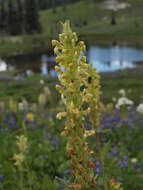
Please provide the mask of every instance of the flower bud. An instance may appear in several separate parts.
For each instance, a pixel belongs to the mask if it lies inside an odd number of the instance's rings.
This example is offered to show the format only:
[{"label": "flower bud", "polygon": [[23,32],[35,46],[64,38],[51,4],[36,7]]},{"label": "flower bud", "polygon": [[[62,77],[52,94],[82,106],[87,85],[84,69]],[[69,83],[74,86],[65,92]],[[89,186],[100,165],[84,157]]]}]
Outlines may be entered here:
[{"label": "flower bud", "polygon": [[45,94],[40,94],[39,98],[38,99],[39,104],[42,108],[46,103],[46,98]]}]

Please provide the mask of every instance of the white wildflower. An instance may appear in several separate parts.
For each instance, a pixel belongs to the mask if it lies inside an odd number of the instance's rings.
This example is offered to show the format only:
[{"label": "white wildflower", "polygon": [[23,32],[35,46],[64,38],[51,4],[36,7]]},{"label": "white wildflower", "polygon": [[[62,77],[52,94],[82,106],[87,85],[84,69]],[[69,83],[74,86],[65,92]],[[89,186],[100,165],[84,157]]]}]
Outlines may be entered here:
[{"label": "white wildflower", "polygon": [[122,96],[126,96],[126,93],[124,89],[121,89],[117,92]]},{"label": "white wildflower", "polygon": [[133,164],[136,164],[138,160],[136,158],[132,158],[131,161]]},{"label": "white wildflower", "polygon": [[44,88],[44,93],[46,96],[50,96],[51,94],[50,90],[46,85]]},{"label": "white wildflower", "polygon": [[121,109],[119,108],[123,105],[133,105],[133,101],[125,97],[120,97],[122,98],[119,98],[116,105],[114,106],[118,109]]},{"label": "white wildflower", "polygon": [[27,109],[28,107],[28,103],[26,99],[24,97],[22,100],[22,103],[24,107],[24,109]]},{"label": "white wildflower", "polygon": [[40,80],[40,84],[43,85],[44,84],[44,80]]},{"label": "white wildflower", "polygon": [[112,100],[114,102],[116,102],[116,97],[113,97]]},{"label": "white wildflower", "polygon": [[45,94],[40,94],[40,95],[38,99],[39,104],[40,106],[44,106],[46,103],[46,98]]},{"label": "white wildflower", "polygon": [[25,110],[24,109],[24,105],[21,101],[18,105],[18,109],[21,111]]},{"label": "white wildflower", "polygon": [[143,103],[142,103],[138,105],[136,111],[142,114],[143,114]]},{"label": "white wildflower", "polygon": [[33,103],[31,107],[33,112],[36,112],[37,110],[37,104],[35,103]]},{"label": "white wildflower", "polygon": [[26,72],[27,76],[30,76],[34,73],[30,70],[27,70]]}]

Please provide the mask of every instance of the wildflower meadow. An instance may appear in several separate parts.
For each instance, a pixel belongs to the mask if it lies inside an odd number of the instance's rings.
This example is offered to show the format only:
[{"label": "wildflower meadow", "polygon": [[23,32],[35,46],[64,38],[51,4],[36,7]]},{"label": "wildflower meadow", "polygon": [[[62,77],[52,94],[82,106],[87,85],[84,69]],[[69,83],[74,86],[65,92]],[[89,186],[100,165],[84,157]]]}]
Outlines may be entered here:
[{"label": "wildflower meadow", "polygon": [[102,95],[100,79],[100,74],[97,69],[93,68],[92,63],[87,63],[85,54],[86,46],[83,41],[79,41],[76,33],[71,30],[69,21],[63,23],[63,30],[59,37],[59,41],[53,39],[52,42],[56,56],[56,63],[55,70],[58,74],[58,80],[52,84],[59,92],[57,97],[54,96],[55,90],[42,82],[42,93],[38,94],[36,101],[32,101],[25,98],[21,97],[21,101],[15,100],[12,96],[9,100],[0,102],[0,190],[67,190],[69,189],[82,190],[143,190],[143,103],[136,105],[133,100],[128,97],[128,93],[132,93],[131,90],[119,89],[117,90],[118,97],[112,97],[112,101],[105,104],[102,100]]}]

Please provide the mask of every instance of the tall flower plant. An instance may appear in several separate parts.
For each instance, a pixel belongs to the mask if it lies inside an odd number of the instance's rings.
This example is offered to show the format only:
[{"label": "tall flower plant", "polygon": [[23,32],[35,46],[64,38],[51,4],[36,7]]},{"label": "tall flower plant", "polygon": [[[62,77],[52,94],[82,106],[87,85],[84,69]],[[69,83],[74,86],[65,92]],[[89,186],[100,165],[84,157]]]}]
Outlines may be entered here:
[{"label": "tall flower plant", "polygon": [[[65,112],[58,113],[57,118],[61,119],[66,116],[65,127],[62,133],[63,136],[67,136],[67,143],[66,148],[68,153],[68,157],[70,160],[71,172],[74,179],[74,182],[67,187],[71,189],[88,190],[95,189],[96,183],[94,173],[94,166],[92,156],[94,150],[90,150],[86,141],[86,136],[91,135],[92,132],[89,133],[85,128],[84,124],[85,122],[85,117],[90,113],[91,109],[89,106],[89,100],[93,98],[93,96],[90,92],[90,83],[98,75],[92,76],[95,72],[95,69],[93,69],[91,64],[86,64],[86,57],[81,55],[86,49],[85,45],[83,41],[77,42],[78,41],[76,33],[72,32],[68,21],[63,24],[63,32],[59,36],[59,41],[53,40],[51,45],[55,46],[54,51],[57,56],[56,59],[58,66],[55,66],[55,70],[59,73],[58,77],[61,84],[56,86],[61,94],[61,99],[65,106]],[[95,95],[94,100],[96,103],[97,101]]]}]

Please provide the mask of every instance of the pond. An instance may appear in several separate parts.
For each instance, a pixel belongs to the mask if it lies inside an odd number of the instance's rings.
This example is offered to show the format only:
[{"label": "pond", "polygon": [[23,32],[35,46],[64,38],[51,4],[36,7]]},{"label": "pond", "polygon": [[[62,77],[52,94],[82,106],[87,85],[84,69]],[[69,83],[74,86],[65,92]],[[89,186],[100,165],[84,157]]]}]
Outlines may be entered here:
[{"label": "pond", "polygon": [[[143,61],[143,49],[139,49],[132,47],[128,47],[115,45],[115,46],[106,47],[96,46],[90,46],[87,50],[86,54],[88,62],[92,62],[94,67],[98,69],[99,72],[105,72],[114,71],[119,69],[132,68],[139,67],[142,65]],[[50,54],[42,53],[44,54],[35,55],[31,55],[10,57],[3,60],[0,60],[0,71],[15,70],[15,69],[19,71],[19,73],[31,74],[32,73],[40,73],[46,75],[56,76],[58,74],[54,72],[55,58],[51,53]]]}]

